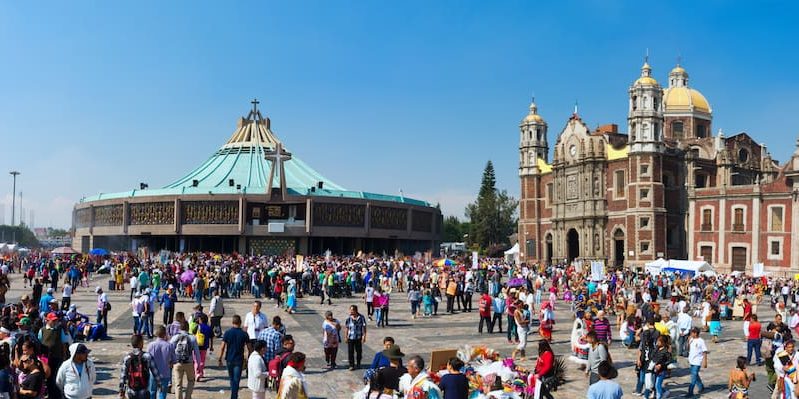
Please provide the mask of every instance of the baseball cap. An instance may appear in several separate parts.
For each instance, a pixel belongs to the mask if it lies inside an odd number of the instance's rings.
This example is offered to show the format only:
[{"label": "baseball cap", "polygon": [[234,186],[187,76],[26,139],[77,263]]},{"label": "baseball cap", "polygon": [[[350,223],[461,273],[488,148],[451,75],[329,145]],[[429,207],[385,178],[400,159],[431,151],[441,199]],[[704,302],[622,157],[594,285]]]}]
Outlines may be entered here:
[{"label": "baseball cap", "polygon": [[47,321],[51,321],[58,320],[58,316],[55,312],[51,312],[46,315],[46,319]]},{"label": "baseball cap", "polygon": [[97,286],[95,290],[95,293],[99,293],[101,290],[102,292],[102,288],[98,286]]},{"label": "baseball cap", "polygon": [[18,323],[20,325],[29,326],[31,325],[31,321],[29,317],[22,317]]}]

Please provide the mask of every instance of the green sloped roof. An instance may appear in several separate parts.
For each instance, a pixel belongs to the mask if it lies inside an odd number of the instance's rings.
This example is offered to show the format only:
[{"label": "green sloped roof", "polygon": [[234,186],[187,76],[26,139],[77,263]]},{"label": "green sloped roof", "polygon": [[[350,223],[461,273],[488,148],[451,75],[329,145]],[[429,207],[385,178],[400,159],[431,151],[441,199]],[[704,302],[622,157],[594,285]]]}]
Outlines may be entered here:
[{"label": "green sloped roof", "polygon": [[[236,130],[224,145],[199,166],[182,177],[160,189],[135,190],[85,197],[81,202],[131,197],[174,195],[210,194],[266,193],[272,161],[266,159],[266,152],[273,150],[281,143],[270,129],[270,121],[254,109],[247,117],[239,120]],[[424,206],[429,206],[428,202],[397,196],[385,195],[347,190],[322,175],[293,154],[291,158],[283,162],[285,174],[287,190],[290,195],[302,195],[366,199],[396,202]],[[280,188],[279,172],[273,178],[272,187]],[[233,187],[228,183],[231,178],[234,182]],[[322,182],[323,188],[318,188],[318,182]],[[196,179],[197,185],[193,186]]]}]

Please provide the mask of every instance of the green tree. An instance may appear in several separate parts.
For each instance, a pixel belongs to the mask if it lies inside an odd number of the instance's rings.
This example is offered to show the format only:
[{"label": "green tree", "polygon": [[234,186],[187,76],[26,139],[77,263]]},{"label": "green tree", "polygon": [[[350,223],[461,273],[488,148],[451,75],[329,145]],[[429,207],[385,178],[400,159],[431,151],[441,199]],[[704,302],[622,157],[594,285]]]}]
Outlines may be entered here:
[{"label": "green tree", "polygon": [[69,235],[69,232],[66,230],[58,228],[50,228],[49,233],[50,237],[59,237]]},{"label": "green tree", "polygon": [[461,222],[459,218],[455,216],[449,216],[444,219],[442,229],[444,242],[462,242],[464,239],[464,235],[469,233],[468,227],[469,223]]},{"label": "green tree", "polygon": [[480,188],[476,201],[466,207],[465,213],[470,222],[469,241],[484,249],[494,245],[508,243],[508,238],[516,229],[516,210],[519,203],[504,190],[497,192],[495,172],[492,163],[489,159],[484,170]]},{"label": "green tree", "polygon": [[40,247],[40,244],[38,240],[30,229],[24,226],[18,226],[0,225],[0,242],[5,242],[12,243],[15,241],[23,247],[34,248]]}]

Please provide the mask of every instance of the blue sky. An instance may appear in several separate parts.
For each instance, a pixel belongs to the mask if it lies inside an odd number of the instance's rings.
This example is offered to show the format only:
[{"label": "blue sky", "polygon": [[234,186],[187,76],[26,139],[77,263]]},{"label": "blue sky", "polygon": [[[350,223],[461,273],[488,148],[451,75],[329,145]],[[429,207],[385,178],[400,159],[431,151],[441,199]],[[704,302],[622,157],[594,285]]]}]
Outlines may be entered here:
[{"label": "blue sky", "polygon": [[155,187],[164,185],[201,163],[231,135],[237,118],[247,113],[252,98],[257,96],[276,133],[291,151],[335,182],[350,189],[412,196],[442,205],[446,214],[463,215],[463,206],[474,198],[486,160],[495,162],[498,187],[518,196],[518,125],[535,93],[540,113],[549,123],[549,141],[553,145],[577,99],[582,117],[591,127],[606,123],[625,124],[628,85],[637,77],[647,47],[655,76],[662,84],[680,54],[693,86],[704,93],[714,109],[714,131],[721,127],[727,136],[744,130],[767,145],[775,158],[784,162],[793,151],[799,130],[792,121],[799,108],[798,50],[797,3],[710,1],[629,2],[615,1],[512,2],[430,1],[388,2],[345,1],[127,2],[84,1],[80,2],[0,2],[0,171],[7,177],[0,190],[6,223],[10,222],[11,180],[5,170],[19,169],[18,191],[23,191],[23,207],[35,210],[35,225],[69,226],[73,203],[84,196],[132,189],[142,180]]}]

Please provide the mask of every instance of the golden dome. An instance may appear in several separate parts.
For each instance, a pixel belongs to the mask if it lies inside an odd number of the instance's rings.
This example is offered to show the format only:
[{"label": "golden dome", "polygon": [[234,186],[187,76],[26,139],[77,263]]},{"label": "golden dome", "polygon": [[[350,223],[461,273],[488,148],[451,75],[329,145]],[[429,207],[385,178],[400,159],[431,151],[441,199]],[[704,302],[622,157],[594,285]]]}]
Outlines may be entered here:
[{"label": "golden dome", "polygon": [[675,66],[671,71],[670,74],[682,74],[686,73],[686,70],[682,67],[679,65]]},{"label": "golden dome", "polygon": [[530,110],[529,114],[523,119],[522,123],[545,123],[544,119],[539,115],[537,113],[537,107],[535,103],[533,103],[535,102],[531,103],[529,108]]},{"label": "golden dome", "polygon": [[653,86],[658,85],[658,83],[654,78],[646,76],[643,76],[639,78],[634,82],[634,85],[646,85]]},{"label": "golden dome", "polygon": [[682,87],[671,87],[664,90],[663,101],[665,108],[665,112],[674,112],[685,111],[690,112],[697,111],[707,113],[712,113],[709,103],[703,95],[697,90],[684,86]]}]

